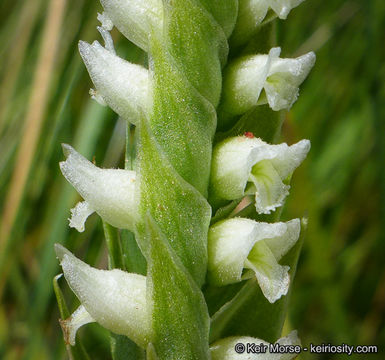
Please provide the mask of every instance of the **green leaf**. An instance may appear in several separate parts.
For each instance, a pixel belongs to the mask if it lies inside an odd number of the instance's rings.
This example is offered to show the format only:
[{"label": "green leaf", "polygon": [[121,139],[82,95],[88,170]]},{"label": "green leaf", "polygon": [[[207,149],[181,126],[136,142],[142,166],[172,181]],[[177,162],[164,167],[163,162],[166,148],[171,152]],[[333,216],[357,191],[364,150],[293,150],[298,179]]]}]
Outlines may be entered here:
[{"label": "green leaf", "polygon": [[109,266],[108,264],[109,269],[118,268],[124,270],[124,266],[123,261],[121,244],[120,243],[117,229],[108,224],[102,220],[104,233],[106,241],[108,252],[108,260]]},{"label": "green leaf", "polygon": [[300,238],[297,243],[280,262],[283,265],[290,265],[290,270],[291,286],[288,294],[272,304],[263,295],[256,280],[252,279],[245,282],[241,290],[236,294],[232,300],[227,303],[218,311],[212,317],[210,333],[210,343],[221,338],[237,335],[257,337],[269,342],[274,342],[280,337],[286,316],[289,298],[300,252],[303,242],[305,234],[305,226],[302,222],[302,229]]},{"label": "green leaf", "polygon": [[[141,198],[140,205],[143,218],[149,212],[155,220],[171,246],[186,268],[200,287],[205,280],[207,264],[207,235],[211,214],[211,209],[204,197],[194,188],[180,177],[163,154],[151,133],[147,121],[142,121],[140,132],[140,146],[141,154],[139,166],[139,171],[141,182]],[[140,246],[144,250],[145,256],[149,243],[143,236],[139,236]],[[138,224],[138,234],[144,234],[143,224]]]},{"label": "green leaf", "polygon": [[147,265],[146,260],[139,247],[136,241],[135,236],[133,233],[127,230],[121,230],[120,233],[121,247],[122,245],[123,261],[125,270],[132,273],[138,273],[136,274],[146,275],[147,269]]},{"label": "green leaf", "polygon": [[237,19],[238,11],[238,0],[225,0],[227,1],[219,0],[201,0],[203,6],[212,14],[216,21],[220,24],[224,31],[227,37],[229,37],[233,30]]},{"label": "green leaf", "polygon": [[150,120],[151,129],[156,139],[170,162],[175,169],[184,179],[195,187],[205,196],[207,195],[211,158],[212,144],[216,123],[216,115],[214,107],[204,98],[198,92],[186,79],[186,75],[180,72],[166,48],[153,36],[151,50],[152,58],[153,86],[154,90],[153,101],[153,113]]},{"label": "green leaf", "polygon": [[146,222],[146,235],[150,244],[148,255],[148,262],[149,266],[148,279],[149,292],[152,296],[153,329],[154,333],[153,341],[159,360],[189,360],[193,359],[200,360],[209,359],[208,337],[209,333],[209,316],[203,295],[193,279],[183,265],[152,218],[147,215]]},{"label": "green leaf", "polygon": [[110,339],[111,348],[112,360],[145,360],[145,355],[144,351],[128,338],[125,336],[112,333],[111,332]]},{"label": "green leaf", "polygon": [[[165,0],[164,5],[165,27],[165,42],[168,46],[169,53],[175,60],[178,68],[186,78],[198,91],[203,97],[211,102],[214,106],[218,105],[221,89],[222,76],[221,75],[221,66],[225,64],[227,56],[228,50],[227,40],[222,28],[214,19],[211,13],[206,10],[198,0]],[[213,8],[219,6],[213,4]],[[219,15],[219,11],[215,12]]]},{"label": "green leaf", "polygon": [[219,142],[229,137],[243,135],[247,132],[251,133],[256,137],[260,138],[266,142],[271,143],[277,142],[279,137],[283,120],[283,112],[275,112],[270,109],[268,105],[261,105],[252,109],[243,115],[233,126],[230,130],[217,133],[215,137],[215,143]]}]

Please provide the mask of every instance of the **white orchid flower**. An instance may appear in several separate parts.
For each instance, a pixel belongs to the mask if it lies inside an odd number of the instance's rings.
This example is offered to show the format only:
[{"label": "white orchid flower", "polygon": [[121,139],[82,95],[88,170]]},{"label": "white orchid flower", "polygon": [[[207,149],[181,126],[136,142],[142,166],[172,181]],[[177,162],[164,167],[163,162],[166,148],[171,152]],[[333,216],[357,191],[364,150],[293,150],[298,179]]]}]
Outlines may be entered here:
[{"label": "white orchid flower", "polygon": [[232,44],[241,45],[247,43],[263,24],[277,17],[281,19],[286,19],[291,10],[304,1],[305,0],[239,0],[238,19],[231,40]]},{"label": "white orchid flower", "polygon": [[256,106],[268,103],[273,110],[277,111],[290,108],[298,98],[299,86],[305,79],[313,66],[315,62],[315,54],[311,52],[294,59],[283,59],[279,58],[281,49],[279,47],[271,49],[268,55],[255,55],[243,57],[229,65],[224,75],[224,88],[221,103],[221,110],[226,117],[230,117],[242,114]]},{"label": "white orchid flower", "polygon": [[215,198],[227,200],[235,200],[247,195],[255,195],[255,205],[258,213],[268,214],[273,210],[282,205],[290,187],[284,182],[302,162],[310,149],[310,143],[307,139],[290,146],[285,143],[274,145],[268,144],[258,138],[251,138],[242,136],[227,139],[214,147],[211,177],[211,189]]},{"label": "white orchid flower", "polygon": [[79,232],[84,231],[84,224],[88,216],[94,212],[96,212],[108,223],[118,228],[133,229],[137,218],[138,211],[135,196],[137,184],[136,179],[136,173],[132,171],[120,169],[100,169],[78,153],[69,145],[63,143],[63,150],[67,159],[59,164],[62,172],[65,177],[86,201],[79,203],[71,210],[72,214],[70,221],[70,226],[76,228]]},{"label": "white orchid flower", "polygon": [[82,304],[69,319],[61,323],[64,327],[67,339],[70,344],[74,344],[77,329],[84,324],[95,321],[114,333],[127,336],[139,345],[145,348],[150,339],[151,328],[150,319],[147,308],[146,291],[146,277],[141,275],[128,273],[118,269],[108,270],[95,269],[78,259],[70,252],[61,245],[55,244],[55,250],[66,279],[70,287]]},{"label": "white orchid flower", "polygon": [[112,50],[113,48],[105,29],[100,28],[101,33],[104,34],[109,50],[100,45],[96,40],[93,44],[89,44],[83,41],[79,41],[79,51],[96,88],[96,93],[101,103],[105,102],[108,105],[120,116],[131,123],[136,124],[139,118],[148,112],[150,99],[149,82],[149,71],[140,65],[133,64],[119,57]]},{"label": "white orchid flower", "polygon": [[[263,340],[256,338],[243,336],[241,337],[235,336],[219,340],[210,346],[211,359],[214,360],[290,360],[296,357],[301,349],[300,346],[301,343],[299,339],[296,331],[292,331],[288,336],[278,339],[275,344],[271,344]],[[247,344],[256,345],[260,350],[263,347],[264,352],[259,353],[257,352],[247,351]],[[288,351],[275,352],[276,346],[283,346],[283,349],[287,349]],[[273,349],[269,348],[273,346]],[[291,349],[292,353],[289,352]]]},{"label": "white orchid flower", "polygon": [[210,227],[208,239],[208,267],[209,281],[216,286],[221,286],[242,281],[241,280],[255,276],[264,295],[269,302],[273,303],[288,292],[290,281],[288,271],[290,267],[279,265],[279,261],[293,246],[299,238],[300,230],[300,222],[298,218],[285,223],[264,223],[242,218],[235,218],[219,222]]},{"label": "white orchid flower", "polygon": [[148,50],[148,36],[153,31],[161,32],[163,25],[163,7],[162,0],[101,0],[101,3],[105,11],[104,20],[107,16],[110,20],[125,37],[141,48],[146,51]]}]

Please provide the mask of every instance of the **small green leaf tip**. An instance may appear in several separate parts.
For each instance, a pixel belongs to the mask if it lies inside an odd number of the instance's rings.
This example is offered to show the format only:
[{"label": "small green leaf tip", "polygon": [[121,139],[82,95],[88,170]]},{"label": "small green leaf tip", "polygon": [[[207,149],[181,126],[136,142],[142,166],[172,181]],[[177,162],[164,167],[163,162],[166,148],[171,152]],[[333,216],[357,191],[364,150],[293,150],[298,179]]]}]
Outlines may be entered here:
[{"label": "small green leaf tip", "polygon": [[[289,267],[279,265],[278,262],[298,240],[300,231],[300,220],[296,219],[285,223],[263,223],[241,218],[235,218],[219,222],[210,227],[208,241],[209,259],[208,263],[209,279],[212,284],[220,286],[238,282],[243,279],[255,276],[265,297],[272,303],[279,299],[282,295],[286,295],[289,288]],[[250,269],[244,273],[244,269]]]},{"label": "small green leaf tip", "polygon": [[95,211],[107,222],[118,228],[133,229],[138,216],[137,203],[135,198],[137,189],[136,174],[134,171],[119,169],[101,169],[97,167],[78,153],[69,145],[63,144],[63,151],[67,159],[60,163],[60,168],[64,176],[74,187],[85,200],[77,205],[72,211],[72,216],[70,220],[70,226],[75,228],[79,231],[84,231],[84,223],[89,215]]},{"label": "small green leaf tip", "polygon": [[285,184],[285,179],[292,174],[305,158],[310,148],[310,143],[307,139],[290,146],[284,143],[277,145],[270,145],[258,138],[252,138],[244,136],[228,138],[214,147],[211,177],[212,196],[219,199],[230,200],[238,199],[246,195],[255,195],[257,212],[267,214],[283,204],[284,200],[288,194],[289,186]]},{"label": "small green leaf tip", "polygon": [[55,251],[62,267],[64,275],[71,289],[79,299],[84,308],[80,310],[74,319],[66,323],[74,328],[69,331],[69,341],[71,343],[78,327],[93,320],[114,333],[127,336],[140,346],[145,348],[151,337],[151,326],[150,315],[148,314],[146,292],[146,277],[141,275],[133,274],[122,271],[118,269],[110,270],[99,270],[91,267],[75,257],[72,253],[59,244],[55,244]]}]

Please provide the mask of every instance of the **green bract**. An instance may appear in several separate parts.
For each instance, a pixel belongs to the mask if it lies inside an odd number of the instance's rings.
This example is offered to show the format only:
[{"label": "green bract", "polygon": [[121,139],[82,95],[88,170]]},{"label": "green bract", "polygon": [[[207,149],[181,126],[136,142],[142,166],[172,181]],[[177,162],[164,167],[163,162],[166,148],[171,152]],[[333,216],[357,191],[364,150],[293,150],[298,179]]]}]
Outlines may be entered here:
[{"label": "green bract", "polygon": [[[299,343],[295,333],[279,340],[286,309],[281,298],[288,293],[300,246],[296,244],[300,233],[300,220],[270,223],[255,221],[259,214],[268,214],[283,205],[289,190],[290,177],[306,156],[311,144],[305,139],[293,145],[268,143],[279,133],[280,120],[267,114],[269,107],[258,110],[258,105],[267,104],[275,111],[290,108],[297,98],[298,90],[314,63],[315,57],[312,52],[296,59],[279,59],[280,48],[272,48],[268,54],[250,53],[247,41],[258,34],[259,27],[276,17],[283,18],[302,0],[101,0],[105,12],[97,17],[103,25],[98,29],[106,44],[80,42],[79,50],[95,87],[91,92],[93,98],[109,106],[128,123],[127,169],[101,169],[84,158],[68,145],[63,146],[66,160],[60,163],[63,174],[85,200],[73,208],[69,225],[81,231],[88,216],[95,211],[102,219],[106,236],[110,270],[97,270],[82,262],[59,244],[55,248],[67,282],[82,304],[71,317],[61,321],[67,342],[74,345],[77,328],[90,322],[97,322],[112,332],[129,338],[113,336],[113,355],[129,349],[132,359],[164,360],[245,359],[233,350],[236,342],[266,341],[292,345]],[[128,62],[117,55],[109,32],[114,26],[148,55],[148,68]],[[292,355],[267,354],[249,359],[292,359]],[[248,309],[257,309],[239,326],[235,326],[237,314],[244,317]],[[245,209],[243,198],[255,197],[255,207]],[[232,130],[228,133],[217,134],[217,123]],[[237,50],[246,55],[239,58]]]}]

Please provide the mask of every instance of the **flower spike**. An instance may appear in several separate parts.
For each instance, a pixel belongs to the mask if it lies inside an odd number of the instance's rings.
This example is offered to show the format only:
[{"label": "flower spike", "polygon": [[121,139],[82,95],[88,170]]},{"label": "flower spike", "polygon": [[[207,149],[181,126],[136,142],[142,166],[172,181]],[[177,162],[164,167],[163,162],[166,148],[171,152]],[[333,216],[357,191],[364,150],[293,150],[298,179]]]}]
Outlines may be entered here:
[{"label": "flower spike", "polygon": [[72,323],[73,329],[70,330],[69,338],[70,342],[74,341],[75,333],[78,327],[93,320],[97,322],[107,329],[115,333],[127,336],[137,343],[141,347],[145,348],[150,339],[150,317],[147,310],[146,289],[146,277],[140,275],[128,273],[118,269],[110,270],[99,270],[91,267],[75,257],[74,255],[61,245],[55,244],[55,250],[61,265],[66,279],[72,290],[79,299],[85,310],[80,309]]},{"label": "flower spike", "polygon": [[209,258],[208,266],[210,282],[217,286],[221,286],[237,282],[255,276],[265,297],[272,303],[279,299],[282,295],[286,295],[288,290],[290,281],[288,271],[290,267],[278,265],[278,261],[288,252],[298,239],[300,231],[300,220],[296,219],[285,223],[260,223],[249,219],[235,218],[215,223],[209,230],[208,244]]},{"label": "flower spike", "polygon": [[89,215],[94,211],[98,213],[105,221],[118,228],[133,229],[138,216],[137,206],[135,198],[136,188],[136,173],[133,171],[118,169],[100,169],[94,165],[78,153],[69,145],[63,143],[63,150],[67,160],[60,163],[61,170],[66,179],[70,182],[85,200],[77,205],[72,211],[72,217],[70,220],[70,226],[75,228],[79,231],[84,231],[84,223]]},{"label": "flower spike", "polygon": [[307,140],[303,140],[291,146],[284,143],[277,145],[271,145],[264,142],[258,138],[251,138],[243,136],[228,139],[219,144],[214,148],[211,178],[211,186],[214,198],[228,200],[233,200],[238,199],[246,195],[255,195],[256,201],[255,205],[258,213],[268,214],[273,210],[282,205],[290,187],[284,182],[302,162],[310,149],[310,142]]}]

